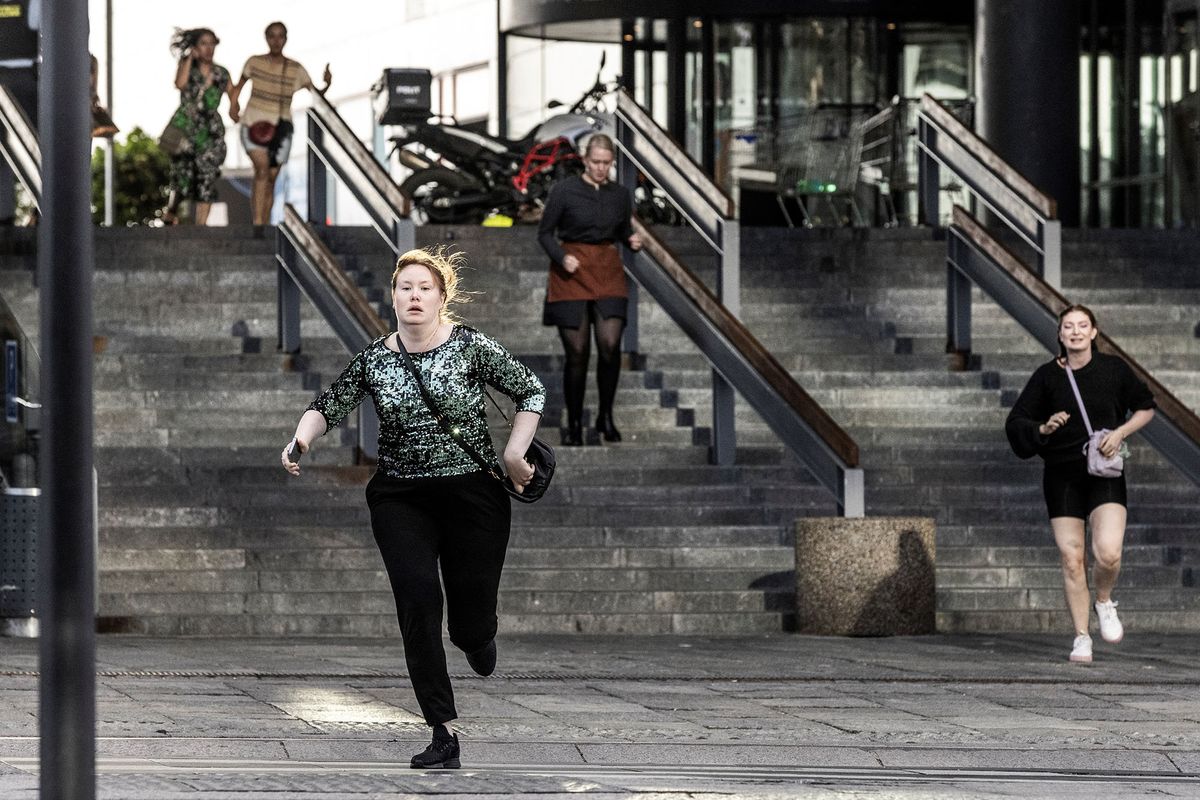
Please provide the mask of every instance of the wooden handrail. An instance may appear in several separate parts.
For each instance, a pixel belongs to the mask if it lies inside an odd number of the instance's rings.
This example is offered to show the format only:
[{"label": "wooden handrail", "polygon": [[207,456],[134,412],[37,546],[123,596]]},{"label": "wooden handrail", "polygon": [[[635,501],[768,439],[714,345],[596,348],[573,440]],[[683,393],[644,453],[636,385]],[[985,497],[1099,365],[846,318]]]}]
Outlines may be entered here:
[{"label": "wooden handrail", "polygon": [[[953,222],[970,242],[987,255],[1026,290],[1032,297],[1056,316],[1072,303],[1060,293],[1040,279],[1022,260],[990,235],[986,229],[966,209],[956,205],[953,211]],[[1101,331],[1097,337],[1099,351],[1121,357],[1139,378],[1146,383],[1154,395],[1159,411],[1195,442],[1200,444],[1200,418],[1112,340],[1109,336]]]},{"label": "wooden handrail", "polygon": [[735,203],[708,175],[673,137],[659,126],[637,103],[625,88],[621,88],[617,94],[618,111],[629,119],[638,133],[645,136],[660,152],[670,157],[681,173],[724,218],[731,219],[735,216]]},{"label": "wooden handrail", "polygon": [[1057,205],[1054,199],[1040,190],[1007,163],[980,137],[964,125],[933,97],[924,93],[920,103],[920,111],[931,119],[936,125],[947,133],[964,149],[998,175],[1002,181],[1016,192],[1045,218],[1052,219],[1057,218]]},{"label": "wooden handrail", "polygon": [[331,251],[289,203],[285,206],[284,226],[297,243],[313,261],[318,270],[372,340],[390,332],[390,326],[373,308],[358,287],[353,284]]},{"label": "wooden handrail", "polygon": [[642,238],[647,253],[658,262],[666,273],[713,324],[784,400],[793,411],[810,426],[832,451],[851,469],[859,465],[859,451],[856,443],[795,380],[788,372],[745,326],[742,322],[731,314],[710,289],[682,264],[672,251],[639,220],[634,219],[634,229]]}]

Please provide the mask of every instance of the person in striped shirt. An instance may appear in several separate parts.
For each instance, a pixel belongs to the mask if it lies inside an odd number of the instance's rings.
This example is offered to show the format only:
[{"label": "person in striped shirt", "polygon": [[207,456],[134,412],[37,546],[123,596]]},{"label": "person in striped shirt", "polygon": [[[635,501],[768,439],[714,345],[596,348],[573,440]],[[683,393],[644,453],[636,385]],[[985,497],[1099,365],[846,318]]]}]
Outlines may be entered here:
[{"label": "person in striped shirt", "polygon": [[[291,105],[294,94],[301,89],[325,94],[331,83],[330,67],[326,64],[323,75],[324,86],[317,90],[304,66],[282,54],[287,40],[287,27],[279,21],[269,24],[265,30],[268,53],[251,56],[244,65],[241,76],[233,88],[230,117],[241,124],[241,141],[253,165],[254,175],[251,199],[252,217],[256,236],[261,236],[265,225],[269,223],[274,196],[274,187],[280,168],[288,160],[292,139]],[[251,93],[244,110],[240,105],[241,92],[246,83],[251,83]]]}]

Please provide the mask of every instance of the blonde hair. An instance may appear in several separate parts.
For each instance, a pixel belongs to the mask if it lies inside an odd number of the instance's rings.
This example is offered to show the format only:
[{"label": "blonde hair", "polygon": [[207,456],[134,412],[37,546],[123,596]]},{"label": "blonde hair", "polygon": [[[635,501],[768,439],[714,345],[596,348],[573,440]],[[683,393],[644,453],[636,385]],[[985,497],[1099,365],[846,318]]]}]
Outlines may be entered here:
[{"label": "blonde hair", "polygon": [[589,157],[593,149],[599,149],[606,150],[615,156],[615,146],[611,137],[602,133],[598,133],[591,136],[587,141],[584,152],[584,157]]},{"label": "blonde hair", "polygon": [[427,268],[443,293],[443,303],[438,315],[442,322],[458,322],[457,317],[449,307],[451,303],[469,303],[470,297],[458,287],[459,282],[458,271],[466,262],[466,254],[460,251],[451,252],[444,244],[433,247],[415,249],[406,252],[399,256],[391,280],[391,288],[393,295],[401,271],[408,266],[419,265]]}]

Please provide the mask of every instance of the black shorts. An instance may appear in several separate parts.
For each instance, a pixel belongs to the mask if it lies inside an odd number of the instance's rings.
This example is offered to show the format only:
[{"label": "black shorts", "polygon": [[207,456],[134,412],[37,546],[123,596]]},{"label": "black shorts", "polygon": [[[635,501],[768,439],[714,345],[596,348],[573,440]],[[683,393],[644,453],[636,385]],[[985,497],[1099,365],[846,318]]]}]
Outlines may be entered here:
[{"label": "black shorts", "polygon": [[543,318],[543,325],[565,328],[579,328],[588,317],[603,319],[614,317],[627,318],[628,299],[624,297],[610,297],[593,300],[568,300],[544,303]]},{"label": "black shorts", "polygon": [[1047,464],[1044,472],[1043,487],[1049,517],[1071,517],[1086,520],[1094,509],[1105,503],[1116,503],[1127,507],[1127,494],[1124,474],[1115,478],[1104,478],[1091,475],[1087,472],[1086,461],[1082,459],[1060,464]]}]

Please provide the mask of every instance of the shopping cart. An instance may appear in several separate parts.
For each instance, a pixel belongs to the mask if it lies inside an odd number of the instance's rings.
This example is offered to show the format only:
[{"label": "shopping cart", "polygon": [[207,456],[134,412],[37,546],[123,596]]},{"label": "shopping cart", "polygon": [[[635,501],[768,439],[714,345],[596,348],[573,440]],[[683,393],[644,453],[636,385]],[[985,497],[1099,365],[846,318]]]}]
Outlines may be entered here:
[{"label": "shopping cart", "polygon": [[795,117],[781,120],[776,145],[776,188],[778,204],[789,226],[796,227],[791,208],[798,209],[803,227],[855,225],[865,224],[854,195],[858,186],[863,136],[863,123],[874,110],[856,106],[819,106]]}]

